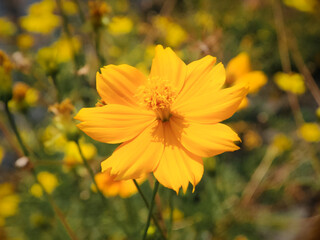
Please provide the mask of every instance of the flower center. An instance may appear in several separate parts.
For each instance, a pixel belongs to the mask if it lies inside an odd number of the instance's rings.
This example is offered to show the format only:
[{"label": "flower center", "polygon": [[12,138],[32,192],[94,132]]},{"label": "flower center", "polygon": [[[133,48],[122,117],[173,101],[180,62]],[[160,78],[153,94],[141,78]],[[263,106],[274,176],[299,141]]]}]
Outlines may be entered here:
[{"label": "flower center", "polygon": [[148,78],[147,83],[143,86],[141,86],[139,90],[140,90],[138,94],[140,98],[143,105],[147,107],[147,109],[153,110],[157,115],[158,119],[162,120],[164,122],[169,120],[170,116],[170,107],[177,95],[172,86],[167,79],[164,79],[157,76],[155,77]]}]

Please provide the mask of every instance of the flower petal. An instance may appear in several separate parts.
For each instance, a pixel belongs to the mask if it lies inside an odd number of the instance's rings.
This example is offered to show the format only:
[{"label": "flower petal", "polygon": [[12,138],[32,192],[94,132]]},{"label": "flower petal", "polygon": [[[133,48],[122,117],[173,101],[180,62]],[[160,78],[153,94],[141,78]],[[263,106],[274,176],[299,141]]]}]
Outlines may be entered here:
[{"label": "flower petal", "polygon": [[249,93],[255,93],[259,91],[259,89],[267,83],[267,76],[261,71],[253,71],[244,75],[235,81],[238,82],[245,82],[248,84],[249,88]]},{"label": "flower petal", "polygon": [[174,104],[172,108],[173,115],[178,116],[182,116],[188,121],[196,122],[201,123],[217,123],[222,121],[232,116],[237,109],[242,100],[246,95],[248,91],[248,87],[244,84],[237,84],[235,86],[217,91],[218,92],[207,93],[187,100],[178,104]]},{"label": "flower petal", "polygon": [[182,187],[184,192],[187,190],[189,182],[195,187],[201,179],[203,174],[203,163],[201,157],[195,155],[190,152],[183,147],[173,133],[169,122],[165,122],[164,126],[165,146],[163,155],[160,161],[158,166],[154,172],[154,175],[159,182],[166,187],[174,190],[178,193],[180,188]]},{"label": "flower petal", "polygon": [[187,66],[187,75],[186,79],[185,84],[183,88],[176,99],[174,103],[178,105],[182,102],[186,101],[191,98],[198,96],[201,94],[205,94],[211,92],[217,91],[225,84],[226,75],[224,67],[222,63],[220,63],[213,67],[217,59],[211,56],[207,56],[197,61],[193,62]]},{"label": "flower petal", "polygon": [[110,157],[101,163],[102,171],[109,171],[111,175],[116,176],[114,180],[119,180],[136,179],[140,177],[144,174],[153,171],[157,166],[162,156],[163,152],[164,145],[163,140],[164,140],[162,122],[160,121],[154,121],[150,126],[145,129],[142,133],[135,138],[131,140],[120,145],[113,153]]},{"label": "flower petal", "polygon": [[77,125],[77,126],[88,135],[94,139],[98,141],[109,143],[118,143],[122,142],[127,141],[135,137],[143,131],[147,127],[153,122],[154,122],[156,118],[153,112],[137,108],[128,107],[123,105],[112,104],[101,107],[87,108],[82,108],[79,112],[74,118],[83,122]]},{"label": "flower petal", "polygon": [[96,78],[97,90],[100,96],[106,103],[111,104],[118,104],[130,106],[138,106],[138,101],[135,96],[138,87],[145,83],[146,79],[143,73],[131,66],[124,64],[119,66],[111,65],[106,66],[103,68],[101,68],[101,74],[99,73],[96,74]]},{"label": "flower petal", "polygon": [[164,49],[161,45],[157,45],[156,50],[155,56],[153,60],[150,75],[151,79],[153,77],[160,77],[169,81],[173,83],[173,86],[178,94],[179,90],[180,91],[184,83],[186,75],[187,69],[187,68],[184,62],[173,52],[171,48],[166,48]]},{"label": "flower petal", "polygon": [[185,123],[183,119],[174,117],[173,116],[170,120],[173,132],[180,141],[185,148],[191,152],[199,156],[204,157],[209,157],[220,154],[227,151],[234,151],[240,148],[234,144],[234,141],[240,141],[240,139],[236,133],[232,129],[226,125],[221,123],[215,124]]}]

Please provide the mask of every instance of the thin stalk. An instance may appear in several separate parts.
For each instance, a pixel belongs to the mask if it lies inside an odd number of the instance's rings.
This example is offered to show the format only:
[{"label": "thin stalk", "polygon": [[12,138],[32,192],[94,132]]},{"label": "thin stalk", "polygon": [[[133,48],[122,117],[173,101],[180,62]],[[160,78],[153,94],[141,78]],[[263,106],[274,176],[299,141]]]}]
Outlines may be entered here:
[{"label": "thin stalk", "polygon": [[174,192],[172,191],[170,191],[169,200],[170,213],[169,218],[168,234],[168,238],[170,239],[172,229],[173,221],[174,205]]},{"label": "thin stalk", "polygon": [[29,152],[25,146],[23,142],[21,137],[14,120],[13,116],[10,111],[8,104],[8,102],[4,102],[5,107],[5,111],[7,115],[9,122],[10,125],[14,133],[15,134],[19,144],[22,150],[24,155],[28,157],[29,156]]},{"label": "thin stalk", "polygon": [[259,165],[251,177],[250,181],[245,188],[242,195],[242,201],[241,199],[242,204],[247,205],[250,203],[257,189],[265,176],[270,168],[274,159],[275,159],[279,152],[278,151],[274,146],[269,146],[264,156]]},{"label": "thin stalk", "polygon": [[[142,191],[139,185],[135,179],[133,179],[133,181],[139,193],[145,204],[147,208],[148,209],[150,210],[149,204],[146,197]],[[153,212],[151,216],[151,217],[159,231],[163,239],[167,239],[165,234],[161,227],[160,226],[160,225],[157,219],[154,215]]]},{"label": "thin stalk", "polygon": [[[284,72],[288,74],[292,72],[289,52],[288,45],[288,40],[286,32],[282,10],[281,3],[277,0],[272,0],[272,4],[274,15],[274,19],[276,31],[277,32],[278,44],[280,59],[283,71]],[[288,100],[295,119],[296,124],[299,126],[304,123],[304,121],[303,116],[301,112],[299,103],[298,98],[295,94],[289,93],[287,93]]]},{"label": "thin stalk", "polygon": [[99,28],[94,28],[95,30],[94,34],[95,44],[96,55],[97,55],[99,62],[101,66],[104,66],[106,62],[104,57],[100,52],[101,33],[101,29]]},{"label": "thin stalk", "polygon": [[85,15],[80,4],[79,0],[73,0],[74,2],[77,6],[80,18],[82,23],[86,23],[85,22],[86,18],[85,20]]},{"label": "thin stalk", "polygon": [[[100,196],[103,203],[106,208],[107,206],[107,200],[104,195],[99,188],[96,181],[95,180],[93,171],[89,165],[88,162],[84,156],[82,151],[78,140],[75,141],[75,142],[78,148],[79,153],[86,168],[96,188],[98,193]],[[113,217],[114,215],[114,221],[118,224],[122,226],[123,226],[123,230],[127,236],[130,236],[130,232],[125,225],[123,225],[119,219],[118,220],[117,214],[114,213],[114,208],[110,206],[109,205],[110,212],[111,210]]]},{"label": "thin stalk", "polygon": [[97,191],[101,198],[104,204],[106,203],[106,199],[102,192],[100,190],[98,186],[96,181],[95,180],[94,173],[92,169],[89,165],[88,162],[84,156],[82,151],[78,140],[75,141],[75,142],[77,146],[78,150],[84,165],[89,173],[90,176],[97,190]]},{"label": "thin stalk", "polygon": [[[71,240],[78,240],[78,239],[68,223],[63,213],[59,208],[54,202],[50,195],[46,193],[45,189],[42,184],[38,181],[35,171],[32,169],[31,171],[34,177],[36,182],[40,185],[50,205],[59,219]],[[8,102],[4,102],[5,107],[5,111],[7,115],[9,122],[10,125],[15,134],[21,148],[25,156],[29,158],[30,159],[29,151],[27,149],[21,137],[15,122],[12,114],[9,109]]]},{"label": "thin stalk", "polygon": [[73,60],[77,71],[81,67],[77,59],[76,52],[75,48],[72,42],[72,35],[69,27],[68,18],[63,9],[62,2],[62,0],[56,0],[56,2],[58,10],[59,11],[62,18],[62,23],[63,29],[69,41],[70,48],[72,52]]},{"label": "thin stalk", "polygon": [[43,186],[40,183],[40,185],[45,193],[46,196],[55,213],[59,218],[64,227],[67,232],[69,236],[72,240],[78,240],[77,236],[75,234],[71,228],[66,220],[66,219],[63,213],[60,209],[55,203],[52,198],[50,194],[46,193],[46,192]]},{"label": "thin stalk", "polygon": [[155,181],[154,188],[151,201],[150,205],[149,212],[146,225],[143,237],[143,240],[145,240],[147,235],[148,230],[150,225],[152,214],[153,209],[155,201],[155,197],[157,193],[159,187],[159,183],[156,179]]}]

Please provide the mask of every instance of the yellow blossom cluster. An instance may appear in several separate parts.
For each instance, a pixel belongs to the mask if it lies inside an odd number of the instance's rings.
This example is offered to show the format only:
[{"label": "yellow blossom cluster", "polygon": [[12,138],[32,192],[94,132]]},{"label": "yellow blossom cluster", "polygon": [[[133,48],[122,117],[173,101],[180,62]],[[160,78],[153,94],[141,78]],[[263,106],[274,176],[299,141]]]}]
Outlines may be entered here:
[{"label": "yellow blossom cluster", "polygon": [[9,217],[14,216],[18,211],[18,210],[20,199],[19,195],[15,192],[14,187],[11,183],[7,182],[5,183],[1,183],[0,186],[0,227],[4,225],[5,223],[5,219]]}]

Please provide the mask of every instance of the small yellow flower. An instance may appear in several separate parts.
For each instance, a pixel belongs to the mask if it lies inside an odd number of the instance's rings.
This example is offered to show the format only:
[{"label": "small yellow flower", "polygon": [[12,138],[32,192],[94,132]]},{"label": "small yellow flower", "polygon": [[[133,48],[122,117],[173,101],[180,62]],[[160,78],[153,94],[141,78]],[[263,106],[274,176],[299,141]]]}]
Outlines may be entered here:
[{"label": "small yellow flower", "polygon": [[13,36],[16,32],[16,28],[15,24],[11,22],[8,18],[4,17],[1,17],[0,20],[0,37],[6,37]]},{"label": "small yellow flower", "polygon": [[36,89],[32,88],[28,85],[25,83],[21,82],[17,82],[14,84],[13,91],[13,96],[9,103],[9,106],[13,109],[18,110],[22,110],[28,107],[33,106],[34,106],[36,102],[37,102],[39,97],[39,93]]},{"label": "small yellow flower", "polygon": [[133,22],[129,17],[123,16],[115,16],[117,17],[113,17],[108,27],[109,32],[114,35],[118,35],[127,34],[131,32],[133,28]]},{"label": "small yellow flower", "polygon": [[247,149],[251,150],[258,147],[262,145],[262,139],[258,133],[252,130],[247,130],[244,134],[243,139],[243,143],[244,145]]},{"label": "small yellow flower", "polygon": [[0,218],[4,219],[8,217],[13,216],[18,212],[18,208],[20,200],[20,197],[14,192],[14,188],[12,184],[10,183],[4,183],[0,184]]},{"label": "small yellow flower", "polygon": [[77,14],[78,10],[78,8],[76,4],[72,1],[71,0],[67,1],[69,0],[66,0],[62,1],[62,4],[63,12],[68,15],[73,15]]},{"label": "small yellow flower", "polygon": [[[83,163],[83,161],[80,154],[77,146],[75,142],[71,141],[69,141],[65,146],[65,154],[64,161],[67,166],[72,166],[74,165]],[[88,143],[80,143],[80,146],[84,156],[87,159],[85,160],[90,160],[96,155],[97,151],[96,147],[92,144]]]},{"label": "small yellow flower", "polygon": [[214,28],[213,16],[210,14],[204,11],[197,11],[194,19],[196,24],[197,24],[202,27],[202,29],[206,30],[207,31],[212,31]]},{"label": "small yellow flower", "polygon": [[57,177],[53,174],[49,172],[45,171],[44,171],[37,173],[37,179],[47,193],[50,194],[55,190],[59,183]]},{"label": "small yellow flower", "polygon": [[[173,211],[173,221],[178,221],[183,219],[184,217],[184,216],[183,212],[178,209],[179,208],[174,208]],[[170,209],[168,208],[166,208],[163,213],[164,217],[164,218],[169,219],[170,217]]]},{"label": "small yellow flower", "polygon": [[190,183],[195,187],[201,179],[203,174],[203,166],[202,157],[208,157],[220,154],[227,151],[234,151],[240,148],[233,142],[241,140],[231,128],[220,122],[232,116],[247,93],[248,89],[244,84],[236,84],[232,87],[223,89],[225,78],[225,70],[222,64],[216,64],[216,58],[208,56],[187,65],[169,48],[165,49],[158,44],[152,64],[150,75],[147,77],[135,68],[128,65],[108,65],[101,69],[101,74],[97,72],[97,90],[106,105],[99,107],[81,109],[74,119],[82,121],[77,126],[87,134],[96,140],[108,143],[122,143],[107,160],[102,162],[102,171],[106,171],[119,180],[137,179],[147,173],[152,172],[158,181],[166,187],[173,189],[178,193],[181,187],[185,193]]},{"label": "small yellow flower", "polygon": [[42,187],[38,184],[36,183],[32,185],[29,191],[30,191],[31,194],[35,197],[39,198],[43,196],[43,194]]},{"label": "small yellow flower", "polygon": [[299,129],[299,134],[305,141],[310,142],[319,142],[320,140],[320,128],[318,124],[316,123],[304,123]]},{"label": "small yellow flower", "polygon": [[28,15],[24,16],[20,18],[20,23],[21,27],[27,31],[36,33],[45,34],[50,34],[53,30],[59,26],[60,26],[61,22],[60,17],[52,13],[56,7],[55,2],[54,0],[42,0],[42,1],[31,4],[28,10]]},{"label": "small yellow flower", "polygon": [[[238,83],[246,83],[249,87],[249,94],[257,93],[260,89],[262,87],[267,83],[267,76],[261,71],[251,71],[251,65],[249,55],[244,52],[238,55],[234,58],[230,60],[228,64],[226,69],[227,73],[227,82],[226,80],[227,85],[232,85]],[[244,108],[248,106],[249,102],[248,98],[244,98],[243,102],[239,105],[239,110]]]},{"label": "small yellow flower", "polygon": [[166,44],[171,47],[178,47],[187,40],[187,32],[178,24],[170,20],[166,17],[161,16],[157,16],[154,20],[153,23],[155,27],[159,32],[160,36],[164,38]]},{"label": "small yellow flower", "polygon": [[53,105],[49,106],[48,110],[54,114],[54,118],[53,118],[55,126],[61,131],[68,140],[73,141],[78,140],[79,136],[79,132],[74,123],[73,122],[72,115],[74,108],[73,104],[71,103],[70,99],[65,99],[60,103],[56,103]]},{"label": "small yellow flower", "polygon": [[[102,172],[104,173],[97,173],[95,176],[95,180],[100,190],[105,196],[110,197],[118,195],[123,198],[125,198],[129,197],[137,192],[136,186],[134,184],[132,180],[125,180],[115,181],[114,178],[116,177],[109,176],[111,175],[107,172]],[[146,180],[145,176],[136,180],[140,184],[141,184]]]},{"label": "small yellow flower", "polygon": [[273,140],[272,145],[277,148],[279,152],[283,152],[290,149],[292,145],[292,140],[288,138],[285,134],[280,133],[275,136]]},{"label": "small yellow flower", "polygon": [[316,2],[317,4],[316,0],[283,0],[284,4],[290,7],[292,7],[300,11],[307,12],[314,12],[315,10]]},{"label": "small yellow flower", "polygon": [[320,118],[320,108],[319,106],[316,110],[316,115],[319,120]]},{"label": "small yellow flower", "polygon": [[297,73],[288,74],[280,72],[276,74],[275,73],[274,80],[277,85],[281,90],[286,91],[299,95],[303,94],[306,90],[303,76]]},{"label": "small yellow flower", "polygon": [[4,148],[0,145],[0,167],[5,153],[5,152]]},{"label": "small yellow flower", "polygon": [[20,34],[17,38],[17,44],[19,48],[24,49],[30,49],[34,44],[34,37],[32,35],[28,34]]}]

